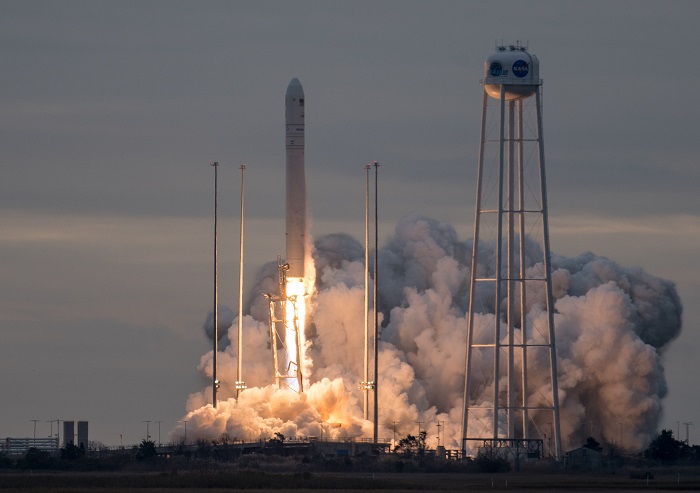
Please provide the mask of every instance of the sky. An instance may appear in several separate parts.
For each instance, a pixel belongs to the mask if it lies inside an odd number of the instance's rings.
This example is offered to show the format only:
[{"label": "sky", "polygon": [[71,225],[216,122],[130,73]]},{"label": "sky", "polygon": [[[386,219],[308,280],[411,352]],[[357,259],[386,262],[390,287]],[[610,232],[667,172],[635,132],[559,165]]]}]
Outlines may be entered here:
[{"label": "sky", "polygon": [[[464,240],[472,237],[484,59],[501,43],[527,45],[540,61],[552,252],[570,257],[589,251],[675,282],[684,307],[682,334],[662,353],[669,389],[661,425],[685,437],[685,422],[700,422],[700,397],[694,375],[699,371],[700,270],[695,259],[700,237],[696,132],[700,125],[700,104],[693,90],[700,76],[694,53],[700,4],[692,1],[333,1],[148,1],[4,1],[0,1],[1,66],[0,77],[0,320],[0,437],[33,436],[49,436],[58,420],[89,420],[90,438],[111,445],[138,443],[148,431],[156,439],[159,424],[163,442],[185,412],[185,400],[204,385],[196,367],[209,346],[202,327],[213,301],[213,171],[209,160],[219,161],[219,291],[222,302],[237,307],[241,164],[246,164],[245,284],[250,286],[259,267],[284,253],[284,93],[292,77],[301,80],[306,96],[306,175],[313,236],[341,232],[363,240],[365,163],[380,162],[380,244],[388,240],[400,218],[416,213],[452,224]],[[690,442],[698,443],[700,430],[690,426]]]}]

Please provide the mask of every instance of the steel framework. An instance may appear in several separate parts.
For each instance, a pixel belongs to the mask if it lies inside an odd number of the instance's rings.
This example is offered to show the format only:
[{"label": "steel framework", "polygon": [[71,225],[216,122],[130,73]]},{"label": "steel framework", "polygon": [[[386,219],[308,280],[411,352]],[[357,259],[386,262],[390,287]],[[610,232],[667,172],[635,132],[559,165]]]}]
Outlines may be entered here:
[{"label": "steel framework", "polygon": [[[483,99],[468,313],[462,437],[465,454],[467,441],[489,438],[496,444],[500,440],[540,440],[546,423],[553,428],[556,458],[561,458],[557,372],[545,168],[542,128],[541,81],[529,96],[507,100],[507,85],[500,86],[500,98],[490,98],[485,89]],[[537,384],[530,381],[531,371],[538,371]],[[491,398],[482,397],[491,390]]]},{"label": "steel framework", "polygon": [[[275,383],[282,389],[285,383],[287,387],[300,393],[304,391],[303,386],[302,363],[303,358],[302,354],[301,331],[299,325],[297,302],[305,303],[304,299],[299,300],[296,295],[287,296],[286,290],[287,280],[286,273],[289,268],[289,264],[284,264],[278,259],[279,296],[268,294],[263,295],[269,300],[269,321],[270,339]],[[287,348],[287,342],[286,333],[293,330],[296,359],[292,359]],[[280,362],[279,353],[280,348],[286,356],[285,361]],[[296,383],[296,388],[288,383],[291,381]],[[289,306],[293,310],[287,310]],[[284,365],[280,369],[280,364]],[[289,313],[293,314],[290,318]]]}]

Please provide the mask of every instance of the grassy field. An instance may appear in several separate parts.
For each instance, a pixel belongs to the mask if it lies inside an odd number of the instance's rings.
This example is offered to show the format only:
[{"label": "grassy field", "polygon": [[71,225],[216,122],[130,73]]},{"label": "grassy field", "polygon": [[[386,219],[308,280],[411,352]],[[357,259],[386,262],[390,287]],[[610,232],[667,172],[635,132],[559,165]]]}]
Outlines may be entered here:
[{"label": "grassy field", "polygon": [[131,472],[109,473],[83,472],[49,472],[10,471],[0,473],[0,491],[30,491],[36,493],[53,493],[98,491],[102,492],[145,491],[152,493],[176,490],[180,492],[209,492],[246,490],[267,491],[304,491],[349,492],[390,490],[397,491],[534,491],[596,492],[615,491],[700,491],[700,474],[669,470],[662,474],[657,471],[652,479],[637,479],[621,473],[599,474],[524,473],[481,474],[445,473],[316,473],[278,474],[259,471],[229,471],[138,473]]}]

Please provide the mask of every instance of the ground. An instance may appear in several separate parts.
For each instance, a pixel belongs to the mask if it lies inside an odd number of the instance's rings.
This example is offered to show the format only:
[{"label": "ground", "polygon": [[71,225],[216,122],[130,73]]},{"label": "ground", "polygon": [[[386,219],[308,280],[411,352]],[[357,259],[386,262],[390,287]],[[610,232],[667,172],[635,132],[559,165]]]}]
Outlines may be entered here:
[{"label": "ground", "polygon": [[541,472],[489,474],[471,473],[323,473],[273,474],[256,471],[228,472],[214,469],[205,471],[147,473],[125,472],[118,473],[72,472],[46,473],[9,471],[0,473],[0,491],[31,491],[35,493],[52,493],[98,491],[102,492],[145,491],[152,493],[175,490],[179,492],[217,492],[253,489],[259,492],[274,491],[314,491],[343,492],[391,490],[396,491],[526,491],[563,491],[572,492],[595,491],[599,492],[616,491],[700,491],[700,469],[674,469],[654,470],[650,478],[646,479],[646,472],[623,470],[602,474]]}]

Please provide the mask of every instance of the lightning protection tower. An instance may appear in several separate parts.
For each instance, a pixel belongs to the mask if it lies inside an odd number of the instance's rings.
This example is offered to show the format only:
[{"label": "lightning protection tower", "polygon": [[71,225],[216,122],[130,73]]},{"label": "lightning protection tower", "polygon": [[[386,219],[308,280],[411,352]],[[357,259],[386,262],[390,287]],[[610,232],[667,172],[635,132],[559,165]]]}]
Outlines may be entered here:
[{"label": "lightning protection tower", "polygon": [[561,458],[556,360],[545,169],[542,128],[541,84],[538,59],[519,44],[515,46],[501,46],[485,61],[481,134],[479,155],[468,318],[462,438],[464,451],[484,446],[508,450],[510,454],[543,453],[549,444],[549,455]]}]

